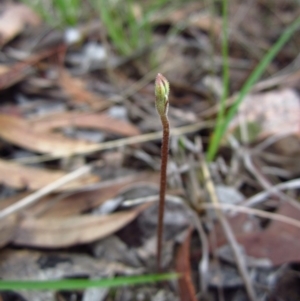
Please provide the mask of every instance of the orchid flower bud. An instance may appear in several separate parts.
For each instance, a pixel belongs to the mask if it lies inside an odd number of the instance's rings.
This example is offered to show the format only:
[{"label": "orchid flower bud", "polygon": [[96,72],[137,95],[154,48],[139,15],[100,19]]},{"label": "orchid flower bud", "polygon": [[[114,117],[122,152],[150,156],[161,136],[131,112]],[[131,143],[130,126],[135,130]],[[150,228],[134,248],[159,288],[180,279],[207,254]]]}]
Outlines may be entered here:
[{"label": "orchid flower bud", "polygon": [[168,99],[170,89],[169,88],[169,84],[167,80],[164,76],[159,73],[158,74],[155,81],[155,89],[156,103],[156,107],[157,111],[160,116],[163,116],[167,114],[169,102]]}]

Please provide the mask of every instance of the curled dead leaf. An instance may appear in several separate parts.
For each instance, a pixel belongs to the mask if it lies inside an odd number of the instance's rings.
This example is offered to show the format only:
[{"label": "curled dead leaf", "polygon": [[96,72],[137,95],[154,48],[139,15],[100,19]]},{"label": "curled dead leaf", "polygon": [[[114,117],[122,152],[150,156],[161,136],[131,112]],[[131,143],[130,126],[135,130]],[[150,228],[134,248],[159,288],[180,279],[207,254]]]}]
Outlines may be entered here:
[{"label": "curled dead leaf", "polygon": [[70,139],[57,135],[50,133],[40,133],[35,131],[26,120],[12,116],[0,114],[0,137],[7,141],[19,146],[36,152],[43,153],[47,153],[53,155],[71,155],[75,153],[87,151],[93,151],[97,145],[90,143]]},{"label": "curled dead leaf", "polygon": [[18,220],[16,215],[12,215],[0,221],[0,233],[1,231],[0,240],[0,248],[1,248],[8,244],[12,239],[15,233],[15,231],[17,227]]},{"label": "curled dead leaf", "polygon": [[[233,217],[229,217],[228,220],[235,234],[237,240],[240,245],[242,245],[247,255],[256,258],[268,258],[274,266],[276,266],[292,262],[296,262],[300,260],[299,250],[300,246],[300,229],[290,224],[281,222],[276,220],[271,221],[269,226],[265,229],[263,229],[258,225],[258,221],[248,217],[244,214],[240,213]],[[280,207],[278,214],[298,220],[300,219],[300,210],[287,202],[283,202]],[[211,250],[215,245],[212,237],[217,237],[216,245],[219,247],[224,245],[226,242],[222,227],[218,223],[210,235]]]},{"label": "curled dead leaf", "polygon": [[22,32],[26,25],[36,26],[40,24],[41,20],[37,14],[30,8],[23,4],[11,4],[3,7],[0,16],[0,46],[2,46],[12,39],[21,32]]},{"label": "curled dead leaf", "polygon": [[[55,171],[38,168],[29,167],[16,163],[0,160],[0,183],[19,189],[27,188],[30,190],[36,190],[41,188],[53,182],[66,175],[66,173],[61,171]],[[86,175],[81,178],[74,181],[66,185],[59,188],[59,190],[77,189],[86,185],[94,183],[99,181],[99,177],[92,175]]]},{"label": "curled dead leaf", "polygon": [[37,132],[44,132],[52,130],[63,127],[72,126],[80,128],[84,128],[97,129],[124,136],[132,136],[141,134],[137,127],[126,121],[116,119],[110,116],[105,113],[100,114],[90,113],[62,113],[46,118],[40,119],[36,121],[32,121],[31,124]]},{"label": "curled dead leaf", "polygon": [[67,71],[61,70],[59,83],[62,87],[67,95],[69,96],[71,101],[75,103],[82,104],[87,104],[94,108],[95,109],[102,109],[108,106],[109,105],[108,101],[104,99],[98,95],[96,95],[86,89],[84,82],[81,79],[77,78],[71,76]]},{"label": "curled dead leaf", "polygon": [[[74,216],[90,210],[99,206],[108,200],[114,198],[120,194],[124,189],[128,189],[133,186],[147,182],[150,185],[158,185],[159,181],[159,173],[138,173],[137,175],[121,177],[112,181],[102,182],[103,187],[93,190],[78,192],[57,201],[57,197],[52,195],[45,198],[31,207],[26,212],[26,214],[32,216],[37,216],[45,218],[52,218]],[[9,202],[5,205],[8,206]]]},{"label": "curled dead leaf", "polygon": [[16,245],[19,245],[35,247],[56,248],[70,247],[75,245],[89,243],[107,236],[117,231],[135,219],[143,210],[147,208],[150,204],[144,204],[132,210],[114,213],[109,215],[101,216],[83,215],[81,216],[62,218],[25,219],[19,224],[12,242]]},{"label": "curled dead leaf", "polygon": [[251,94],[246,97],[245,98],[239,108],[239,113],[232,121],[229,127],[229,131],[236,131],[242,120],[248,129],[248,136],[251,137],[251,128],[255,129],[254,124],[256,127],[256,136],[261,139],[274,135],[300,135],[300,103],[298,94],[294,89],[286,88],[284,89],[256,94]]},{"label": "curled dead leaf", "polygon": [[59,45],[42,51],[34,54],[25,59],[25,61],[15,63],[11,65],[7,66],[0,65],[0,90],[5,89],[23,80],[32,70],[32,66],[44,59],[51,56],[59,53],[65,49],[64,45],[59,44]]}]

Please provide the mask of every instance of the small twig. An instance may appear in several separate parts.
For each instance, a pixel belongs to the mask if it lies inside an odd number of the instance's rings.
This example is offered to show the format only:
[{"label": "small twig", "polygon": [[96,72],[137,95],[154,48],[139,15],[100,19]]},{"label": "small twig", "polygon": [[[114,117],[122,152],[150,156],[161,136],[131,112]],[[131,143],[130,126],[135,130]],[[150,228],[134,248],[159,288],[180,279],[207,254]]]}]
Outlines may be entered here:
[{"label": "small twig", "polygon": [[239,212],[247,214],[251,214],[260,217],[281,222],[295,227],[300,228],[300,221],[296,219],[281,214],[264,211],[260,209],[249,208],[244,206],[228,204],[223,204],[221,203],[217,204],[211,203],[213,204],[200,204],[200,208],[208,208],[206,209],[216,208],[226,210],[226,209],[232,211]]},{"label": "small twig", "polygon": [[[251,208],[239,205],[227,204],[220,203],[216,204],[210,203],[201,203],[198,208],[210,209],[214,209],[216,208],[236,212],[240,212],[246,214],[252,214],[252,215],[277,221],[299,228],[300,228],[300,221],[291,217],[276,213],[264,211],[265,210]],[[157,201],[160,197],[157,195],[152,195],[150,196],[127,200],[122,203],[122,206],[126,207],[130,207],[142,204],[144,203]],[[180,197],[170,195],[166,195],[166,201],[176,204],[180,204],[184,206],[188,210],[192,210],[185,204],[184,200]],[[197,228],[196,222],[194,225]],[[190,211],[193,212],[195,211]]]},{"label": "small twig", "polygon": [[292,189],[298,189],[300,186],[300,179],[295,179],[282,183],[280,183],[269,188],[251,197],[244,201],[242,205],[252,207],[250,206],[254,206],[261,202],[262,202],[272,194],[279,190]]},{"label": "small twig", "polygon": [[248,151],[244,151],[239,153],[243,156],[244,163],[249,172],[257,179],[263,189],[267,190],[271,190],[270,189],[274,188],[274,195],[278,197],[280,199],[288,202],[293,206],[299,210],[300,209],[300,205],[298,201],[290,197],[284,193],[279,190],[276,186],[272,185],[268,179],[253,162],[250,154]]},{"label": "small twig", "polygon": [[157,268],[159,272],[161,269],[161,255],[162,251],[163,231],[163,224],[165,204],[165,199],[167,180],[167,167],[169,146],[169,142],[170,130],[168,118],[167,116],[169,103],[168,99],[169,91],[169,84],[165,77],[160,74],[158,74],[156,78],[155,85],[156,107],[158,113],[160,117],[163,129],[163,134],[161,152],[161,167],[160,176],[161,174],[160,182],[159,207],[158,216],[157,239]]},{"label": "small twig", "polygon": [[[250,300],[252,301],[256,301],[256,295],[250,279],[249,274],[247,270],[246,264],[242,255],[235,237],[233,232],[222,210],[216,208],[216,213],[224,231],[226,237],[231,247],[233,253],[236,260],[237,266],[245,285],[246,290]],[[206,187],[209,194],[212,202],[215,207],[218,208],[219,202],[215,188],[213,182],[211,178],[210,172],[205,160],[204,156],[200,152],[200,157],[202,165],[202,170]]]},{"label": "small twig", "polygon": [[198,264],[198,271],[200,276],[199,283],[200,288],[202,294],[206,294],[208,289],[208,284],[209,278],[208,280],[209,270],[209,246],[207,236],[204,229],[199,217],[194,210],[193,210],[186,205],[185,206],[190,214],[193,221],[193,223],[198,233],[201,242],[202,250],[202,255],[201,259]]},{"label": "small twig", "polygon": [[[126,138],[117,139],[112,141],[108,141],[94,145],[92,150],[90,146],[88,149],[80,151],[74,151],[73,153],[54,155],[50,155],[48,154],[37,156],[21,158],[13,161],[25,164],[30,164],[44,162],[58,159],[78,154],[85,155],[93,153],[99,151],[111,149],[133,144],[146,142],[150,141],[157,140],[161,137],[162,133],[160,130],[156,132],[148,133]],[[202,121],[196,123],[172,129],[170,134],[173,136],[179,136],[181,135],[195,132],[205,128],[211,127],[215,122],[206,121]]]},{"label": "small twig", "polygon": [[[200,287],[202,293],[206,293],[208,285],[208,277],[209,255],[209,247],[207,237],[199,218],[195,211],[189,207],[183,199],[179,197],[171,195],[166,195],[166,201],[169,202],[182,205],[190,216],[193,225],[197,231],[201,242],[202,248],[202,257],[200,261],[198,266],[199,274],[201,275],[200,280]],[[122,206],[129,207],[139,205],[144,203],[158,201],[159,199],[159,195],[152,195],[150,196],[125,200],[122,204]],[[216,208],[211,204],[203,204],[206,205],[210,205],[209,208]],[[234,210],[238,206],[232,206]],[[203,207],[201,203],[200,208]],[[204,205],[203,208],[207,208]],[[299,226],[300,228],[300,221]]]},{"label": "small twig", "polygon": [[9,215],[18,212],[28,206],[31,205],[37,201],[41,198],[57,189],[58,188],[82,176],[90,171],[92,167],[88,165],[85,165],[78,169],[49,184],[37,191],[26,197],[22,199],[16,203],[0,211],[0,220],[3,219]]}]

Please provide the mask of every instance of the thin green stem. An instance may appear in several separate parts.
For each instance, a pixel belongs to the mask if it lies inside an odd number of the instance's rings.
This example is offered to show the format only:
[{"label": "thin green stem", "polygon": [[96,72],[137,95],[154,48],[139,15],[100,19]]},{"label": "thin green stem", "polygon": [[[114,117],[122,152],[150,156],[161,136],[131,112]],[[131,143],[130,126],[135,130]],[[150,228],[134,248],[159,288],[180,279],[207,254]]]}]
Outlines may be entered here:
[{"label": "thin green stem", "polygon": [[285,44],[291,37],[294,33],[300,26],[300,16],[285,30],[280,37],[276,42],[270,49],[263,58],[251,74],[243,86],[234,103],[229,110],[226,115],[223,122],[219,124],[215,129],[212,140],[210,142],[208,153],[207,157],[209,161],[213,160],[216,154],[222,139],[231,121],[235,115],[237,111],[239,106],[242,102],[245,97],[250,91],[253,86],[258,80],[262,75],[268,66]]},{"label": "thin green stem", "polygon": [[162,251],[163,231],[164,210],[165,208],[165,199],[167,180],[167,165],[168,161],[169,143],[170,129],[168,120],[167,115],[161,115],[161,120],[163,128],[163,135],[161,151],[161,174],[160,183],[159,206],[158,216],[157,239],[157,267],[158,271],[161,271],[161,255]]},{"label": "thin green stem", "polygon": [[223,73],[223,91],[219,109],[215,128],[214,133],[212,137],[211,143],[209,144],[208,155],[208,160],[211,161],[218,148],[218,144],[216,140],[218,138],[215,134],[219,129],[223,127],[226,104],[226,100],[228,96],[229,86],[229,65],[228,42],[228,0],[223,0],[222,3],[222,51]]}]

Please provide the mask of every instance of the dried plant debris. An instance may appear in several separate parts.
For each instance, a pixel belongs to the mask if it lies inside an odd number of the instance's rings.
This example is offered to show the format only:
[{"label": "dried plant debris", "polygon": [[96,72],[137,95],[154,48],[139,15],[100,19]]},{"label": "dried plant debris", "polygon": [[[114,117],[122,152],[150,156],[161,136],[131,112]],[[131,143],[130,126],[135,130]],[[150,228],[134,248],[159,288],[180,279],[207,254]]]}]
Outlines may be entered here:
[{"label": "dried plant debris", "polygon": [[[84,212],[89,212],[93,210],[95,214],[106,214],[116,210],[119,207],[120,203],[110,211],[104,210],[100,210],[104,205],[107,209],[107,203],[111,200],[120,197],[122,202],[128,198],[123,194],[133,186],[141,185],[145,191],[145,180],[153,185],[157,185],[159,179],[158,174],[148,173],[139,173],[131,175],[117,178],[112,180],[104,181],[98,184],[101,187],[86,187],[85,189],[77,191],[71,191],[61,194],[53,194],[43,198],[40,201],[24,211],[27,217],[33,217],[58,218],[76,216]],[[0,204],[1,209],[13,204],[23,197],[24,197],[24,194],[18,195],[3,200]]]},{"label": "dried plant debris", "polygon": [[37,26],[40,25],[41,21],[40,17],[31,9],[27,6],[23,4],[11,4],[9,5],[5,5],[1,7],[0,22],[0,47],[4,45],[13,38],[17,35],[22,32],[27,25]]},{"label": "dried plant debris", "polygon": [[[81,6],[74,22],[63,20],[71,10],[61,12],[63,1],[22,1],[2,0],[0,7],[0,213],[26,197],[34,195],[79,167],[88,165],[94,171],[48,193],[33,204],[0,220],[0,273],[2,279],[56,279],[72,277],[105,278],[121,275],[136,275],[155,272],[160,169],[161,127],[155,110],[154,79],[158,73],[164,74],[170,83],[169,110],[171,133],[168,167],[162,258],[163,270],[183,273],[185,277],[171,283],[109,289],[91,289],[78,291],[40,292],[0,292],[0,300],[53,301],[127,301],[131,300],[156,301],[181,300],[240,301],[250,299],[244,286],[254,288],[257,299],[267,301],[298,300],[299,248],[299,181],[300,169],[299,34],[293,34],[269,64],[245,96],[229,124],[214,162],[207,162],[207,172],[211,174],[211,182],[206,182],[201,167],[207,150],[216,133],[215,126],[222,98],[228,91],[224,111],[226,115],[246,81],[281,35],[300,16],[300,6],[295,0],[225,1],[133,1],[121,15],[116,1],[109,9],[112,16],[106,20],[90,0]],[[224,219],[230,225],[237,244],[229,244],[217,218],[219,210],[224,210]],[[224,4],[228,4],[228,60],[224,58],[226,51],[223,37],[226,27]],[[207,193],[209,184],[214,187],[219,209],[213,208]],[[134,45],[131,53],[122,56],[118,50],[120,45]],[[58,27],[51,27],[46,14],[57,15]],[[223,82],[227,64],[229,79],[227,87]],[[158,96],[165,96],[169,89],[165,84]],[[246,268],[242,277],[238,271],[241,266]],[[167,107],[158,108],[161,113]]]},{"label": "dried plant debris", "polygon": [[[60,171],[56,171],[39,168],[30,167],[16,163],[0,160],[0,181],[1,183],[16,189],[20,189],[37,190],[53,182],[66,175],[67,173]],[[61,190],[73,190],[81,188],[90,184],[97,183],[100,179],[95,175],[88,175],[78,180],[63,186],[58,189]]]},{"label": "dried plant debris", "polygon": [[16,117],[7,115],[0,115],[0,136],[7,141],[29,150],[41,153],[45,153],[55,155],[72,155],[73,153],[86,151],[95,149],[95,145],[82,141],[75,141],[61,136],[57,134],[49,133],[41,133],[33,129],[27,121],[21,118]]},{"label": "dried plant debris", "polygon": [[117,119],[110,116],[106,113],[97,114],[93,113],[82,113],[74,112],[76,113],[65,112],[67,113],[56,114],[53,116],[48,116],[44,118],[38,118],[38,120],[31,120],[30,123],[34,130],[38,132],[49,132],[59,128],[70,127],[82,128],[100,130],[115,134],[121,136],[134,136],[140,134],[140,132],[138,128],[132,124],[123,120]]},{"label": "dried plant debris", "polygon": [[87,215],[83,215],[75,217],[50,219],[50,218],[26,219],[20,222],[14,234],[13,241],[15,245],[50,248],[60,248],[89,243],[101,238],[105,237],[113,233],[122,228],[136,218],[138,214],[142,212],[150,204],[146,204],[131,210],[122,212],[118,212],[108,215],[97,216]]},{"label": "dried plant debris", "polygon": [[[251,265],[254,264],[253,259],[259,260],[256,263],[260,262],[269,266],[277,266],[286,263],[299,261],[299,255],[298,251],[299,247],[298,239],[300,232],[300,228],[283,222],[273,220],[265,229],[260,226],[257,220],[253,220],[253,217],[247,218],[244,213],[238,213],[238,215],[228,219],[233,229],[235,229],[235,234],[238,242],[243,248],[246,255],[253,257]],[[277,213],[283,216],[299,220],[300,212],[298,208],[286,202],[282,203]],[[213,246],[213,236],[217,237],[217,245],[220,246],[224,245],[225,239],[219,224],[211,234],[212,242],[212,248]]]},{"label": "dried plant debris", "polygon": [[[262,139],[271,136],[294,135],[299,135],[300,131],[299,125],[300,121],[299,117],[300,115],[300,101],[298,93],[293,89],[284,89],[280,90],[256,94],[247,96],[240,107],[238,115],[231,123],[231,131],[243,123],[248,129],[249,135],[252,141],[256,139]],[[255,127],[250,125],[256,125],[256,132],[254,132]]]},{"label": "dried plant debris", "polygon": [[[47,252],[49,253],[34,251],[18,251],[9,249],[5,251],[0,252],[0,272],[3,278],[9,280],[19,279],[22,280],[33,280],[56,279],[75,277],[89,277],[91,278],[110,277],[116,274],[131,275],[143,272],[141,268],[132,268],[121,263],[110,263],[104,260],[99,259],[95,259],[90,256],[79,254],[72,254],[60,252]],[[53,300],[55,292],[45,292],[44,294],[38,295],[34,292],[22,292],[22,295],[29,300],[34,300],[38,301],[43,300]],[[42,297],[47,299],[37,299]],[[48,298],[52,295],[52,299]]]},{"label": "dried plant debris", "polygon": [[70,75],[65,71],[61,71],[60,74],[59,78],[59,82],[65,92],[69,97],[71,102],[73,102],[79,104],[87,104],[94,108],[94,109],[98,109],[103,108],[108,106],[108,104],[106,100],[99,96],[97,96],[87,90],[81,79],[75,78]]},{"label": "dried plant debris", "polygon": [[196,301],[196,293],[192,280],[191,276],[190,255],[189,256],[190,248],[190,242],[192,231],[190,228],[185,240],[181,246],[180,247],[176,256],[176,271],[184,276],[182,278],[178,280],[179,282],[179,287],[181,300],[194,301]]}]

